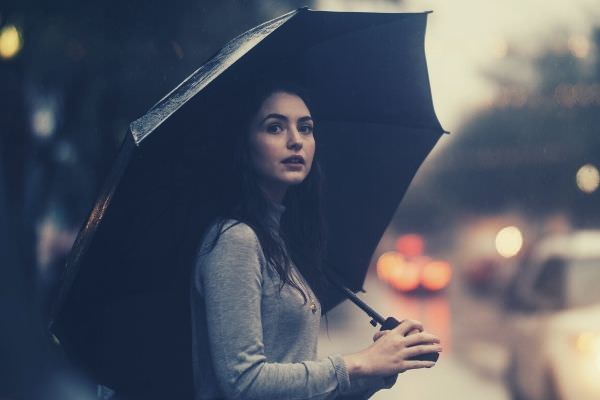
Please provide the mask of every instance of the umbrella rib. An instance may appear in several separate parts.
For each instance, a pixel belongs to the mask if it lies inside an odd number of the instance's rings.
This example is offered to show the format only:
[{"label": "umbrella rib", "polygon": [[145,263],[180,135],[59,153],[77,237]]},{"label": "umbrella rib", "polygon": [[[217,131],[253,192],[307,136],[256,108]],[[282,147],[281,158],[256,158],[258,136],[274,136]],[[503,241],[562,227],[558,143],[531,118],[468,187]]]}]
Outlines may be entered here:
[{"label": "umbrella rib", "polygon": [[[238,36],[230,41],[209,60],[154,105],[147,113],[130,124],[130,129],[137,145],[160,126],[164,121],[227,69],[283,24],[304,9],[295,10],[266,22]],[[247,42],[241,39],[248,37]],[[242,45],[238,46],[241,41]]]}]

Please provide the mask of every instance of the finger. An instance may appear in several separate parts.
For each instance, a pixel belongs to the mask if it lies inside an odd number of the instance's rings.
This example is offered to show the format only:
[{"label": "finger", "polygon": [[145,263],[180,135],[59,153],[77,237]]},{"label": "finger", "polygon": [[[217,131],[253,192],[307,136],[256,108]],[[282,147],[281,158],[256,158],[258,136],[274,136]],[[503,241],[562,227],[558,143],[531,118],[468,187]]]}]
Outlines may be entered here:
[{"label": "finger", "polygon": [[422,329],[414,329],[410,331],[407,334],[407,336],[409,336],[413,334],[422,332]]},{"label": "finger", "polygon": [[380,331],[375,333],[373,337],[373,341],[375,341],[377,340],[389,332],[388,330],[384,331]]},{"label": "finger", "polygon": [[403,335],[404,336],[406,336],[407,332],[408,332],[414,329],[418,329],[422,330],[423,328],[421,322],[414,320],[407,319],[403,321],[393,330]]},{"label": "finger", "polygon": [[405,358],[412,358],[419,355],[435,352],[442,352],[442,347],[439,345],[421,345],[419,346],[408,347],[404,350],[404,354]]},{"label": "finger", "polygon": [[416,369],[426,368],[430,368],[434,366],[436,362],[428,361],[415,360],[413,361],[405,361],[405,365],[404,366],[405,370]]},{"label": "finger", "polygon": [[405,340],[405,344],[407,347],[412,346],[423,344],[427,344],[440,343],[440,339],[436,336],[426,332],[423,332],[407,336]]}]

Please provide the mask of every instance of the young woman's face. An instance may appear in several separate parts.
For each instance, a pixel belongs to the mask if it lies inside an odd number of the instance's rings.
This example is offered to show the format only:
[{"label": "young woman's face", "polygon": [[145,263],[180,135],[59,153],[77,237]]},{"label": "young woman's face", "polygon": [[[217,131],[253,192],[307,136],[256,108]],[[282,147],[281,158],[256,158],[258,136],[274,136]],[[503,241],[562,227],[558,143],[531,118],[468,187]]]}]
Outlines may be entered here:
[{"label": "young woman's face", "polygon": [[[261,187],[271,194],[276,200],[281,201],[287,187],[301,183],[306,177],[310,171],[315,151],[315,140],[313,134],[314,124],[309,111],[303,100],[298,95],[282,92],[275,92],[265,99],[251,124],[249,141],[251,163],[257,173]],[[285,160],[293,156],[300,157],[300,162],[291,162]]]}]

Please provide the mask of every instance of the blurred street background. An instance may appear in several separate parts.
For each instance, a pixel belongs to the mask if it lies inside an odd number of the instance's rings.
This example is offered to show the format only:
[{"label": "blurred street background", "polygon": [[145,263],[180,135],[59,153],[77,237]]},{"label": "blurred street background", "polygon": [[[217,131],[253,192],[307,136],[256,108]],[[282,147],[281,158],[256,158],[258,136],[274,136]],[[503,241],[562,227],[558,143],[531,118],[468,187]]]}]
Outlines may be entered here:
[{"label": "blurred street background", "polygon": [[[373,257],[365,291],[358,295],[383,315],[422,320],[426,329],[441,337],[444,350],[435,368],[401,374],[394,388],[377,393],[373,399],[417,398],[422,399],[600,399],[600,290],[600,42],[600,9],[596,0],[479,2],[474,0],[363,0],[263,1],[253,0],[92,2],[11,0],[0,3],[0,327],[0,397],[9,399],[24,387],[32,391],[70,393],[59,398],[94,398],[96,394],[74,384],[86,380],[70,369],[43,332],[68,252],[91,207],[130,124],[231,39],[251,27],[302,5],[319,10],[394,12],[434,10],[429,14],[426,47],[434,104],[441,123],[450,134],[443,137],[419,171]],[[348,302],[331,311],[327,332],[324,319],[319,352],[323,355],[359,351],[371,343],[375,331],[366,315]],[[68,375],[69,389],[56,383]]]}]

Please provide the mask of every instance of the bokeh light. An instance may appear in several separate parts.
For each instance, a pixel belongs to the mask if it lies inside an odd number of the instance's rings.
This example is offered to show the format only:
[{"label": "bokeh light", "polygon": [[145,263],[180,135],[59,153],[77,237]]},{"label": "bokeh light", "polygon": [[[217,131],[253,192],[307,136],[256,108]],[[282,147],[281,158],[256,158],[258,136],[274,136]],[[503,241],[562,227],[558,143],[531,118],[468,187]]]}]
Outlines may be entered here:
[{"label": "bokeh light", "polygon": [[597,167],[591,164],[586,164],[580,168],[577,172],[576,177],[576,182],[579,189],[584,192],[589,194],[593,192],[597,189],[600,184],[600,175],[599,171]]},{"label": "bokeh light", "polygon": [[400,291],[406,292],[414,290],[418,288],[420,284],[420,266],[413,262],[408,262],[404,261],[399,267],[392,268],[390,271],[390,275],[388,280],[392,287]]},{"label": "bokeh light", "polygon": [[590,358],[594,368],[595,372],[600,371],[600,334],[593,332],[583,332],[575,337],[575,341],[574,342],[576,350],[581,354],[585,356]]},{"label": "bokeh light", "polygon": [[13,58],[20,51],[22,47],[22,41],[20,33],[15,25],[7,25],[0,30],[0,57],[7,59]]},{"label": "bokeh light", "polygon": [[404,260],[401,255],[394,251],[390,251],[382,254],[378,259],[376,265],[376,269],[378,278],[384,282],[388,282],[391,275],[391,271],[395,268],[401,267]]},{"label": "bokeh light", "polygon": [[569,38],[568,43],[568,48],[572,55],[579,58],[585,58],[589,54],[590,48],[590,43],[587,37],[583,35],[577,34],[578,35],[573,35]]},{"label": "bokeh light", "polygon": [[500,230],[496,236],[495,244],[497,252],[503,257],[508,258],[515,256],[521,249],[523,244],[523,237],[521,231],[517,227],[513,226],[509,226]]},{"label": "bokeh light", "polygon": [[448,262],[435,260],[429,263],[424,266],[422,272],[422,279],[421,284],[427,289],[433,291],[438,291],[448,286],[452,275],[452,268]]},{"label": "bokeh light", "polygon": [[407,257],[416,257],[422,255],[424,250],[424,241],[421,235],[415,234],[407,234],[400,236],[396,242],[396,248],[398,252]]},{"label": "bokeh light", "polygon": [[32,127],[33,133],[37,136],[41,138],[45,138],[51,136],[55,129],[56,124],[56,120],[54,112],[48,108],[42,108],[35,111],[32,116]]},{"label": "bokeh light", "polygon": [[585,332],[578,335],[575,339],[575,345],[578,351],[584,353],[588,354],[595,353],[600,354],[600,335],[592,332]]}]

